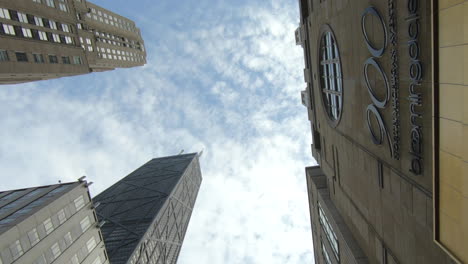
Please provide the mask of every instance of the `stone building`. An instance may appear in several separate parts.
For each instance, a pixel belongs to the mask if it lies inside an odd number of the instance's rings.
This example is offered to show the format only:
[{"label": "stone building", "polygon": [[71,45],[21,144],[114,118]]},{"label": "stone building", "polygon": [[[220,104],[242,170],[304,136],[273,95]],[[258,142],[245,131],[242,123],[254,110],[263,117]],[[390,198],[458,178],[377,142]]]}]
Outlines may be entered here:
[{"label": "stone building", "polygon": [[301,95],[311,124],[312,139],[311,152],[319,165],[306,169],[316,263],[468,263],[468,136],[468,106],[467,102],[468,50],[468,1],[368,0],[300,0],[300,26],[295,32],[297,44],[302,46],[305,60],[304,79],[307,85]]},{"label": "stone building", "polygon": [[0,264],[21,263],[46,264],[51,263],[69,263],[76,264],[81,263],[98,264],[109,263],[94,209],[88,190],[88,183],[83,180],[76,182],[30,188],[0,192]]},{"label": "stone building", "polygon": [[76,75],[99,71],[105,71],[120,67],[132,67],[144,65],[146,61],[146,53],[140,31],[131,20],[84,0],[0,0],[0,84],[17,83]]}]

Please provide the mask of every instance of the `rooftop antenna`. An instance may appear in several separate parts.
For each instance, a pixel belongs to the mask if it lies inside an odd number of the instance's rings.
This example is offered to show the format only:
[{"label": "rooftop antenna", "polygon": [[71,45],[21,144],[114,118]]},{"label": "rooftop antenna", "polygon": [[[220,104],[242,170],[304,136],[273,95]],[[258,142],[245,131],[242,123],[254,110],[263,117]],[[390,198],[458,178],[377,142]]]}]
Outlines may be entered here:
[{"label": "rooftop antenna", "polygon": [[199,152],[198,157],[199,159],[203,154],[204,148]]},{"label": "rooftop antenna", "polygon": [[180,155],[184,152],[183,148],[179,153],[178,155]]}]

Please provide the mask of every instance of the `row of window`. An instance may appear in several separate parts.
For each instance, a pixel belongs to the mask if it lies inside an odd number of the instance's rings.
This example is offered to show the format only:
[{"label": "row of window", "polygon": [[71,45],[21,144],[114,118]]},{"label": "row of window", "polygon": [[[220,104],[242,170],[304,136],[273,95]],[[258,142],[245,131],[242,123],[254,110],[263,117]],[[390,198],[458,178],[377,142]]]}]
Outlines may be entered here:
[{"label": "row of window", "polygon": [[97,21],[123,29],[135,32],[136,28],[129,22],[115,16],[113,16],[104,12],[100,10],[96,10],[95,8],[91,8],[91,13],[87,13],[87,17],[91,18]]},{"label": "row of window", "polygon": [[333,252],[338,260],[339,260],[339,251],[338,240],[336,234],[332,228],[327,217],[326,216],[321,205],[320,201],[318,201],[318,205],[319,219],[321,225],[325,233],[333,251]]},{"label": "row of window", "polygon": [[98,48],[98,56],[99,58],[108,59],[137,62],[141,62],[145,61],[143,56],[136,53],[131,52],[127,51],[123,51],[107,48],[102,47]]},{"label": "row of window", "polygon": [[52,8],[54,8],[58,7],[58,9],[64,12],[68,12],[69,11],[68,6],[66,0],[58,0],[58,5],[55,4],[54,0],[33,0],[31,1],[36,3],[43,4],[44,4]]},{"label": "row of window", "polygon": [[120,46],[127,47],[144,51],[144,46],[137,41],[133,40],[129,40],[128,38],[123,37],[107,33],[95,31],[97,41],[117,46]]},{"label": "row of window", "polygon": [[39,40],[53,42],[58,43],[62,43],[71,45],[74,44],[74,40],[72,37],[54,33],[50,32],[46,32],[34,29],[26,28],[21,26],[5,24],[0,23],[0,35],[8,35]]},{"label": "row of window", "polygon": [[[70,64],[79,65],[83,64],[82,60],[80,56],[73,56],[71,61],[70,56],[60,56],[61,60],[60,62],[64,64]],[[17,62],[29,62],[31,58],[29,58],[27,53],[23,52],[14,52],[16,59]],[[43,54],[36,53],[32,53],[32,61],[36,63],[46,63],[46,60]],[[59,58],[57,55],[53,55],[49,54],[50,55],[46,55],[47,61],[49,63],[54,64],[58,64],[59,62]],[[7,51],[3,50],[0,50],[0,62],[3,61],[10,61],[10,59]],[[1,220],[0,223],[1,225]]]},{"label": "row of window", "polygon": [[[54,260],[58,258],[79,236],[73,238],[71,232],[67,232],[61,240],[54,243],[50,248],[51,255]],[[71,258],[67,263],[80,263],[79,259],[82,259],[91,252],[97,246],[96,238],[93,236],[87,241],[85,246],[81,250],[82,252],[86,252],[85,256],[80,255],[79,257],[78,253],[74,254]],[[83,234],[89,227],[90,223],[89,216],[86,216],[80,223],[81,230]],[[45,254],[41,254],[32,264],[47,264]]]},{"label": "row of window", "polygon": [[[65,207],[57,212],[53,217],[57,219],[56,226],[50,217],[46,219],[42,222],[41,226],[35,227],[29,231],[28,231],[26,235],[31,247],[35,246],[42,239],[53,231],[67,220],[66,212],[67,208]],[[48,198],[57,194],[67,188],[69,185],[62,185],[36,200],[17,212],[18,212],[34,204],[33,208],[44,202]],[[23,246],[21,244],[20,240],[15,240],[9,247],[10,252],[13,260],[16,260],[24,254]],[[84,207],[84,201],[83,194],[75,199],[73,203],[77,212]],[[85,232],[89,228],[90,224],[89,216],[86,216],[80,223],[82,232]],[[38,188],[15,201],[21,200],[25,197],[30,197],[43,191],[44,188]],[[69,231],[65,236],[65,243],[67,247],[72,243],[71,234]],[[52,254],[55,260],[57,250],[55,245],[59,246],[57,241],[51,248]],[[39,235],[38,228],[44,229],[45,233],[41,238]]]},{"label": "row of window", "polygon": [[23,23],[37,26],[44,27],[69,33],[71,33],[72,29],[71,25],[58,22],[49,19],[36,16],[13,10],[2,8],[0,8],[0,18],[16,21]]}]

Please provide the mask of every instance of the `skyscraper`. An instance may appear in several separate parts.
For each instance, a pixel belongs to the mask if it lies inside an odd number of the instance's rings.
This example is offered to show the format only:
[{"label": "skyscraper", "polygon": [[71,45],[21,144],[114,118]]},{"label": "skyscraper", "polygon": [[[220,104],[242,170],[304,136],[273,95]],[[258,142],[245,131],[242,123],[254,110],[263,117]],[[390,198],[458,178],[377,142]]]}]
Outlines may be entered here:
[{"label": "skyscraper", "polygon": [[120,67],[132,67],[146,64],[146,53],[140,31],[131,20],[84,0],[0,0],[0,84],[17,83],[76,75],[99,71],[105,71]]},{"label": "skyscraper", "polygon": [[159,263],[163,264],[176,263],[188,225],[192,211],[202,179],[197,153],[192,154],[180,155],[153,159],[125,177],[98,195],[93,200],[96,205],[96,209],[99,221],[105,221],[101,228],[111,264],[128,263]]},{"label": "skyscraper", "polygon": [[88,190],[88,183],[83,180],[75,182],[0,192],[0,264],[23,263],[45,264],[50,263],[88,263],[97,264],[108,263],[108,259],[106,254],[93,205]]},{"label": "skyscraper", "polygon": [[305,60],[304,79],[308,86],[301,94],[303,103],[307,107],[312,133],[311,153],[319,165],[306,168],[312,230],[316,263],[468,263],[468,197],[467,136],[468,126],[466,96],[468,51],[467,46],[467,1],[369,0],[350,1],[328,0],[300,0],[300,26],[295,32],[297,44],[302,46]]}]

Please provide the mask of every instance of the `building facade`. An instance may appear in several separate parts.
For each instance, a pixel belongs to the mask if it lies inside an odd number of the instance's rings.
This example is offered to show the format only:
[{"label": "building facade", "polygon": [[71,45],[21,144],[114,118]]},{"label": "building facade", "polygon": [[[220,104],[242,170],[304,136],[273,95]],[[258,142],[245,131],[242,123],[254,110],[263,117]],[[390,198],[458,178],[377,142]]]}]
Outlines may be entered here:
[{"label": "building facade", "polygon": [[102,236],[97,222],[97,218],[88,190],[88,183],[83,180],[76,182],[0,192],[0,264],[21,263],[46,264],[51,263],[87,263],[92,264],[109,263],[104,246]]},{"label": "building facade", "polygon": [[140,66],[146,64],[146,53],[140,31],[131,20],[84,0],[0,0],[0,84],[17,83],[76,75],[99,71],[111,70],[115,68]]},{"label": "building facade", "polygon": [[312,133],[311,151],[319,166],[306,168],[316,263],[468,263],[468,171],[466,155],[468,148],[464,139],[467,134],[466,77],[468,17],[468,5],[467,1],[369,0],[299,0],[301,21],[296,33],[296,43],[303,47],[305,63],[304,76],[307,87],[301,94],[303,103],[307,107]]},{"label": "building facade", "polygon": [[189,222],[202,179],[197,153],[181,155],[153,159],[125,177],[95,197],[93,200],[97,206],[97,214],[100,221],[105,221],[101,228],[111,264],[123,263],[135,264],[140,263],[159,263],[163,264],[176,263]]}]

